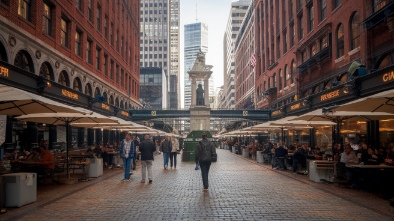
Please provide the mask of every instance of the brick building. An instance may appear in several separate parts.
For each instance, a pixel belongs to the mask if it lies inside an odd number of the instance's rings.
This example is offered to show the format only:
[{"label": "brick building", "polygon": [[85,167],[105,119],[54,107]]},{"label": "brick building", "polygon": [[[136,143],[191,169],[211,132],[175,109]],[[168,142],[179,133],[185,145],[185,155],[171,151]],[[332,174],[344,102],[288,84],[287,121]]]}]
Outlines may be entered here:
[{"label": "brick building", "polygon": [[[39,0],[0,0],[0,61],[1,71],[6,70],[8,75],[0,74],[0,83],[35,93],[70,105],[88,108],[109,116],[118,116],[130,120],[129,110],[140,107],[139,97],[140,93],[139,28],[140,2],[136,0],[75,0],[71,1]],[[105,130],[94,133],[92,129],[74,128],[71,135],[79,145],[85,143],[91,145],[95,142],[101,141],[108,142],[110,131]],[[37,134],[38,129],[38,137],[32,136],[30,140],[23,143],[36,143],[41,138],[48,138],[49,132],[49,144],[63,138],[60,131],[56,136],[56,129],[59,131],[64,129],[50,126],[47,127],[28,123],[27,134]],[[10,115],[7,124],[7,132],[6,143],[16,143],[22,136],[17,135],[26,132],[18,131],[18,126],[13,128],[13,122],[19,124]],[[111,132],[113,140],[115,135]],[[104,134],[105,139],[100,138]]]},{"label": "brick building", "polygon": [[[362,28],[360,24],[366,16],[365,1],[361,2],[353,0],[305,0],[271,1],[255,1],[256,42],[258,58],[256,73],[256,89],[258,97],[257,108],[270,109],[279,109],[298,100],[306,98],[310,95],[319,93],[346,82],[348,78],[347,71],[354,60],[362,64],[366,64],[366,33]],[[354,7],[355,3],[359,7]]]},{"label": "brick building", "polygon": [[[333,107],[364,97],[394,88],[394,0],[286,0],[277,1],[265,0],[255,0],[255,41],[257,57],[256,76],[256,89],[257,99],[256,108],[272,110],[271,115],[273,119],[303,114],[319,108],[326,111]],[[394,126],[394,120],[377,121],[367,120],[363,122],[350,119],[334,128],[324,127],[297,131],[293,130],[288,132],[289,137],[300,137],[293,141],[301,142],[301,135],[306,138],[303,142],[310,142],[311,147],[315,145],[314,139],[318,139],[317,146],[323,146],[330,142],[341,143],[356,143],[363,141],[376,147],[384,143],[394,142],[390,128]],[[332,138],[327,137],[331,132]]]}]

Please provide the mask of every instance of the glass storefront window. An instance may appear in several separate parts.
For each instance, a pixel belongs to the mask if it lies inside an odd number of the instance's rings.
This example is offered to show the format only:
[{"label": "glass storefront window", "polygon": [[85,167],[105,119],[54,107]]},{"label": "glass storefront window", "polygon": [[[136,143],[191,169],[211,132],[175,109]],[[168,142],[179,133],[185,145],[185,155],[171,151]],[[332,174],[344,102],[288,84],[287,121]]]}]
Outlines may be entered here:
[{"label": "glass storefront window", "polygon": [[316,137],[315,139],[316,143],[316,147],[318,147],[321,149],[326,149],[328,144],[332,144],[332,126],[319,126],[315,128],[316,132]]},{"label": "glass storefront window", "polygon": [[354,144],[358,144],[361,142],[365,142],[366,138],[367,130],[367,122],[365,121],[349,120],[345,120],[342,122],[341,129],[341,135],[343,139],[343,143],[346,144],[348,143],[352,145]]},{"label": "glass storefront window", "polygon": [[380,120],[379,123],[380,143],[385,144],[394,143],[394,119],[389,119],[387,120]]}]

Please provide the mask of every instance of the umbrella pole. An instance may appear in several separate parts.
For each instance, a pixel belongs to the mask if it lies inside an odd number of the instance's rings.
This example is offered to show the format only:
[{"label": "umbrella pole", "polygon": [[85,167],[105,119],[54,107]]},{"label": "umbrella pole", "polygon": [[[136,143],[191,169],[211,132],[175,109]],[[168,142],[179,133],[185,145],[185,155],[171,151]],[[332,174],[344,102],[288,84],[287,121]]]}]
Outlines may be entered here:
[{"label": "umbrella pole", "polygon": [[66,149],[67,147],[66,152],[66,162],[67,176],[68,180],[70,178],[69,169],[69,147],[70,143],[69,134],[69,121],[66,121]]}]

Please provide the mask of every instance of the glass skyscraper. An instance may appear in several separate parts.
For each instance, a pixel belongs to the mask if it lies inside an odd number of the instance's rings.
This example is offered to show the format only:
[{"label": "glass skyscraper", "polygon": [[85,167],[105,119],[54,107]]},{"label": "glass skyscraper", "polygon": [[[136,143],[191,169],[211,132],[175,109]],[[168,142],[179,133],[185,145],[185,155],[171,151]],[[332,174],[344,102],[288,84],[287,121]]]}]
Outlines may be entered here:
[{"label": "glass skyscraper", "polygon": [[[189,79],[188,71],[192,68],[196,59],[197,55],[199,51],[206,53],[208,52],[208,25],[200,22],[198,23],[188,24],[184,26],[184,108],[188,109],[191,104],[191,82]],[[213,89],[213,83],[210,78],[210,84]],[[210,92],[210,96],[214,94]]]},{"label": "glass skyscraper", "polygon": [[167,106],[163,108],[171,108],[176,109],[180,107],[179,79],[180,75],[179,60],[179,8],[180,10],[179,0],[140,0],[140,67],[143,68],[161,68],[167,76],[168,81],[163,81],[163,88],[168,88]]}]

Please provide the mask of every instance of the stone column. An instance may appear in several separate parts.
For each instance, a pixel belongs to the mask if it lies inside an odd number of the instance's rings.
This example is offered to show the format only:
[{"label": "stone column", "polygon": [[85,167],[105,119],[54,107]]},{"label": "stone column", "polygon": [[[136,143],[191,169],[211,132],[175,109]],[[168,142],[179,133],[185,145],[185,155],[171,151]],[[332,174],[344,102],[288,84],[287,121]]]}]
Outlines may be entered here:
[{"label": "stone column", "polygon": [[209,98],[209,78],[205,78],[204,81],[204,102],[205,106],[210,107]]},{"label": "stone column", "polygon": [[195,77],[191,77],[190,75],[188,76],[192,78],[191,81],[191,106],[196,106],[196,81]]}]

